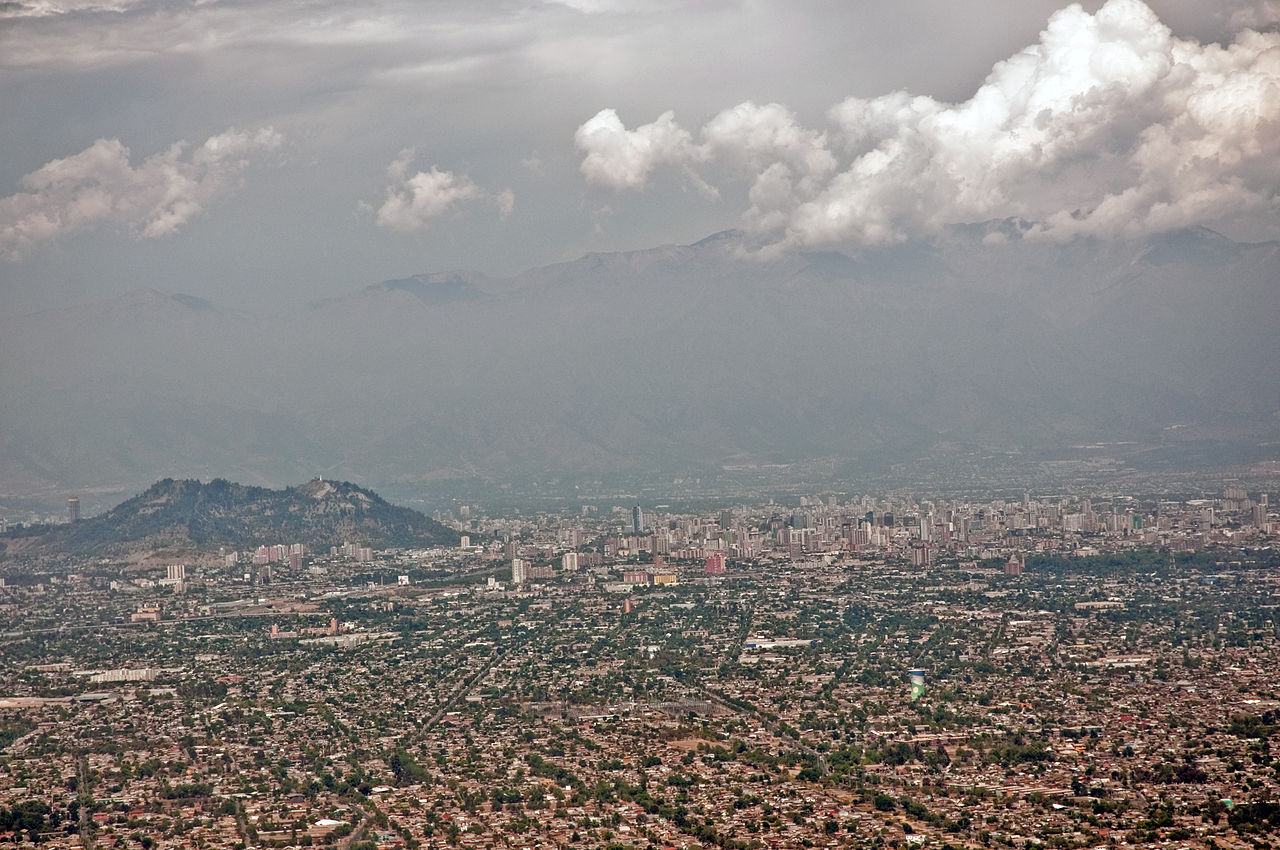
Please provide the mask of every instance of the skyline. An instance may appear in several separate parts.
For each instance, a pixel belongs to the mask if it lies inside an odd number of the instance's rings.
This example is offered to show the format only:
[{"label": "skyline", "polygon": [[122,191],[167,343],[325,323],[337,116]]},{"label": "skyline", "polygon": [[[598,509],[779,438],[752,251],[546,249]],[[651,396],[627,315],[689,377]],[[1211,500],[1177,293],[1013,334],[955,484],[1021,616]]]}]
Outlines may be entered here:
[{"label": "skyline", "polygon": [[1139,235],[1192,225],[1208,225],[1242,241],[1276,238],[1280,102],[1276,2],[1225,4],[1209,10],[1183,2],[1029,3],[1001,11],[1001,26],[931,1],[866,14],[814,2],[781,10],[726,2],[683,11],[678,34],[665,25],[673,11],[660,3],[507,4],[479,9],[382,5],[366,12],[319,4],[121,2],[13,3],[0,12],[0,100],[13,142],[0,157],[0,306],[12,314],[88,301],[143,287],[195,294],[233,307],[268,310],[343,293],[376,280],[459,267],[501,276],[588,253],[692,242],[720,229],[744,228],[764,256],[788,249],[858,249],[927,236],[950,224],[1020,215],[1038,238]]}]

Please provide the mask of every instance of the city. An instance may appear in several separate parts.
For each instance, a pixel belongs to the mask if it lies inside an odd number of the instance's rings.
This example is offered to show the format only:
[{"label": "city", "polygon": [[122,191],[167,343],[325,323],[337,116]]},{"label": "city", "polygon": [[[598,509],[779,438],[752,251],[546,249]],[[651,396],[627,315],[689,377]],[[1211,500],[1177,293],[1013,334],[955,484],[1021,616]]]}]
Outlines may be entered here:
[{"label": "city", "polygon": [[1280,0],[913,0],[904,3],[617,0],[458,2],[301,0],[0,0],[0,850],[844,850],[1280,850],[1280,608]]},{"label": "city", "polygon": [[373,551],[346,541],[319,553],[273,541],[243,552],[191,552],[183,562],[102,560],[35,574],[12,563],[5,569],[0,809],[9,839],[56,847],[451,847],[1151,846],[1273,847],[1280,768],[1268,745],[1280,719],[1276,520],[1264,495],[1229,488],[1212,500],[1025,499],[979,503],[813,496],[792,507],[740,505],[702,516],[620,504],[531,517],[490,516],[467,507],[442,518],[463,535],[460,547]]}]

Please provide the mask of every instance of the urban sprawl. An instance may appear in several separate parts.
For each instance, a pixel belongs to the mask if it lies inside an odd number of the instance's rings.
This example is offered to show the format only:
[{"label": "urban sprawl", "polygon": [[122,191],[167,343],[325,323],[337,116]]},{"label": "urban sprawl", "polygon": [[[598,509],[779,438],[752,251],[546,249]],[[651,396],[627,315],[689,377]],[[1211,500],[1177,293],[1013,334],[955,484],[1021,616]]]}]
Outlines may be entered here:
[{"label": "urban sprawl", "polygon": [[440,518],[464,536],[460,548],[378,551],[361,540],[337,540],[323,552],[276,540],[242,551],[165,553],[5,571],[0,596],[0,843],[62,848],[438,848],[1109,847],[1236,848],[1280,846],[1280,754],[1269,746],[1280,727],[1279,522],[1265,496],[1236,489],[1200,500],[1038,498],[980,503],[909,498],[806,498],[796,505],[741,505],[703,516],[627,504],[516,518],[460,507]]}]

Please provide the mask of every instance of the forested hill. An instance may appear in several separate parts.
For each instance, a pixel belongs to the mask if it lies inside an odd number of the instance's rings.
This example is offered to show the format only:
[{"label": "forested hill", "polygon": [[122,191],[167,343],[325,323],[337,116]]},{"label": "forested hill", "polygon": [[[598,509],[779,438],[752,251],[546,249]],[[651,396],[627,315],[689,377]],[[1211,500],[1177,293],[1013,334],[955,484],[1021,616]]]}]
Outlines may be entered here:
[{"label": "forested hill", "polygon": [[390,504],[375,493],[347,482],[313,480],[300,486],[277,490],[243,485],[220,479],[209,481],[164,479],[101,515],[69,525],[51,527],[22,547],[75,555],[93,555],[138,546],[247,547],[265,543],[303,543],[314,551],[351,541],[376,548],[454,545],[459,541],[457,533],[417,511]]}]

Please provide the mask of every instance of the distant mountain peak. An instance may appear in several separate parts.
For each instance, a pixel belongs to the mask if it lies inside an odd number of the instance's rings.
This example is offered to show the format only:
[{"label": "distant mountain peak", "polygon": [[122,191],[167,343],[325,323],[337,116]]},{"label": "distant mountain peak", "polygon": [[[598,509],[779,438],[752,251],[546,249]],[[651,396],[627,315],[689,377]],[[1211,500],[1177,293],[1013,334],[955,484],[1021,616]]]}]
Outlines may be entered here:
[{"label": "distant mountain peak", "polygon": [[1150,265],[1163,266],[1174,264],[1187,264],[1198,267],[1217,265],[1230,261],[1244,247],[1222,234],[1203,226],[1193,226],[1155,234],[1147,238],[1140,259]]},{"label": "distant mountain peak", "polygon": [[735,245],[741,244],[746,239],[746,233],[740,229],[729,229],[714,233],[688,246],[692,248],[703,248],[728,244]]},{"label": "distant mountain peak", "polygon": [[194,310],[209,311],[214,309],[212,303],[200,297],[180,293],[176,293],[170,296],[172,300],[181,304]]},{"label": "distant mountain peak", "polygon": [[463,272],[452,272],[421,274],[406,278],[389,280],[367,286],[365,291],[369,293],[392,292],[398,291],[410,294],[427,306],[441,306],[459,302],[477,300],[485,297],[485,293],[476,285],[475,280],[478,276]]},{"label": "distant mountain peak", "polygon": [[998,219],[993,219],[977,222],[954,224],[948,226],[945,230],[947,234],[981,240],[989,241],[993,237],[1002,237],[1007,240],[1012,241],[1020,240],[1033,226],[1032,222],[1020,217],[1014,216]]}]

